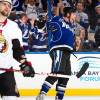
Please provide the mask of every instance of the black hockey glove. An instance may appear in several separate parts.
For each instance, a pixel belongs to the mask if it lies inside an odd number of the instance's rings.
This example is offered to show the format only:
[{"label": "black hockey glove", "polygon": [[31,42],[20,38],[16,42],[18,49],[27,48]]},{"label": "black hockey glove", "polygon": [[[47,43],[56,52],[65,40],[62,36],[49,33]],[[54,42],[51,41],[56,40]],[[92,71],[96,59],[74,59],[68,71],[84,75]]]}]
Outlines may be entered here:
[{"label": "black hockey glove", "polygon": [[26,61],[20,65],[20,67],[23,72],[23,76],[26,77],[34,77],[35,73],[34,68],[32,66],[31,62]]}]

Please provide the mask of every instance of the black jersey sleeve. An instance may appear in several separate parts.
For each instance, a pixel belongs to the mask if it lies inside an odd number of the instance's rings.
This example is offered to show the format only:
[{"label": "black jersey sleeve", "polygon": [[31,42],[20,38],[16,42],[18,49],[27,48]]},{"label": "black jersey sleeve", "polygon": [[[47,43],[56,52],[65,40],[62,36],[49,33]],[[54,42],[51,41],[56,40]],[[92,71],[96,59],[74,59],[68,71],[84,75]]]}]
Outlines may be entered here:
[{"label": "black jersey sleeve", "polygon": [[25,59],[25,53],[23,47],[21,47],[20,41],[17,39],[13,39],[12,42],[13,47],[12,45],[13,55],[13,57],[19,62],[21,61],[19,60]]}]

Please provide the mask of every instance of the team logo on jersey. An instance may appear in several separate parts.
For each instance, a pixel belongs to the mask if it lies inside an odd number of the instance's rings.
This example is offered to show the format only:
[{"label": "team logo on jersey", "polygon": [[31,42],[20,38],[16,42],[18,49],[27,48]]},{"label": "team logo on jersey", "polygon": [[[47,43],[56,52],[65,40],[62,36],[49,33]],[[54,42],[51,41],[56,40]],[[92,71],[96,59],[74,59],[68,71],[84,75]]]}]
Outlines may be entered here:
[{"label": "team logo on jersey", "polygon": [[19,2],[20,1],[16,0],[11,1],[13,2],[13,7],[18,7],[19,6]]},{"label": "team logo on jersey", "polygon": [[60,40],[62,36],[62,31],[60,26],[59,23],[55,22],[51,22],[50,25],[50,30],[52,34],[51,39],[51,41],[56,42]]},{"label": "team logo on jersey", "polygon": [[5,38],[2,34],[1,32],[0,34],[0,53],[5,53],[8,49],[8,44]]}]

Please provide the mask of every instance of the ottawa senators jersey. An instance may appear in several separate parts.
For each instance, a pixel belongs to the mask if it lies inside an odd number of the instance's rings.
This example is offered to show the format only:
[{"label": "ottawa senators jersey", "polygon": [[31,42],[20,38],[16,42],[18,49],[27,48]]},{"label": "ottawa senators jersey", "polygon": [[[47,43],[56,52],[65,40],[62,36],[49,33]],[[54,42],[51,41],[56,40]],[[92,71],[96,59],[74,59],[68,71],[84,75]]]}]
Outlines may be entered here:
[{"label": "ottawa senators jersey", "polygon": [[[21,31],[18,27],[16,23],[8,19],[7,18],[5,25],[1,25],[0,28],[0,67],[3,68],[10,68],[12,66],[12,62],[14,61],[13,57],[12,42],[13,39],[18,39],[20,42],[22,46],[22,35]],[[1,74],[1,70],[0,72]]]}]

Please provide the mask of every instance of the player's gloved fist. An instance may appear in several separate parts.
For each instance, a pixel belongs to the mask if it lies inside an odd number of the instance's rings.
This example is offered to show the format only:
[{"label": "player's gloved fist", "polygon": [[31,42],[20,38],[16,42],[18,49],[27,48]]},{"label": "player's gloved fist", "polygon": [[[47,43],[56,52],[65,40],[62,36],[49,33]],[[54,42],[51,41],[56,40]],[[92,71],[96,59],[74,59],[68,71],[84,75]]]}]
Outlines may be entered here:
[{"label": "player's gloved fist", "polygon": [[23,72],[23,76],[26,77],[34,77],[35,73],[34,68],[32,66],[31,62],[26,61],[20,65],[20,67]]}]

